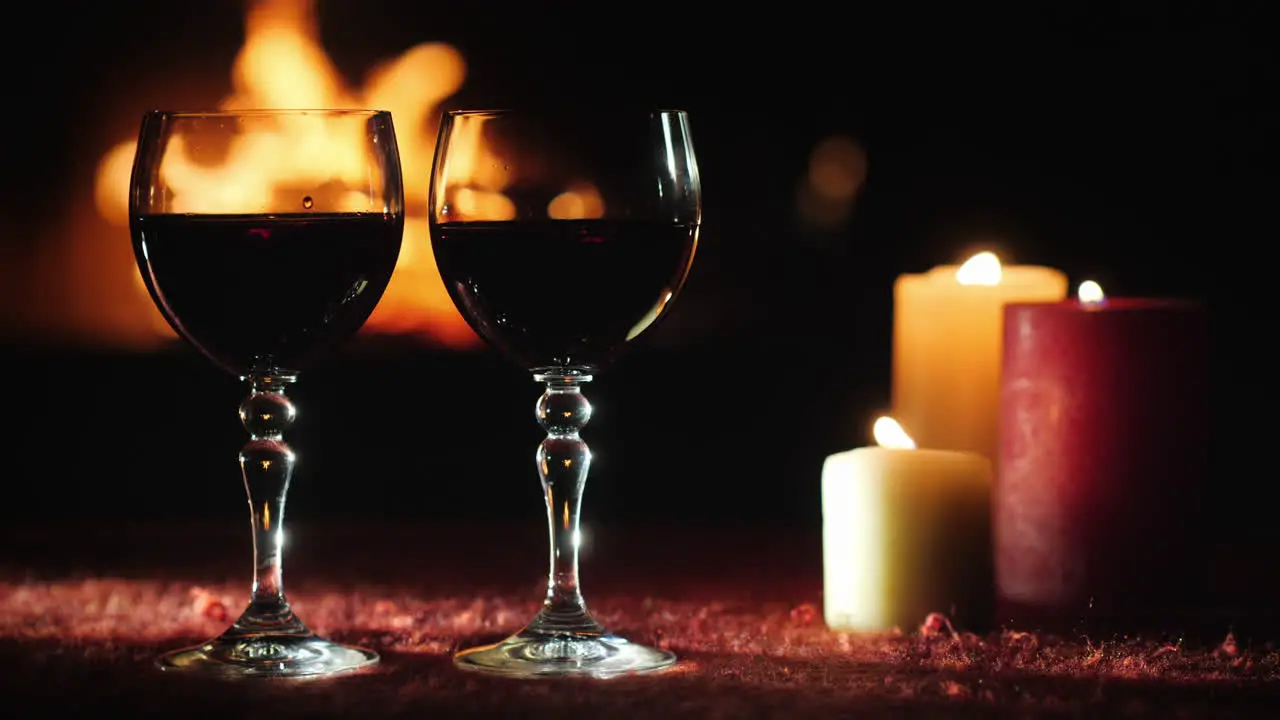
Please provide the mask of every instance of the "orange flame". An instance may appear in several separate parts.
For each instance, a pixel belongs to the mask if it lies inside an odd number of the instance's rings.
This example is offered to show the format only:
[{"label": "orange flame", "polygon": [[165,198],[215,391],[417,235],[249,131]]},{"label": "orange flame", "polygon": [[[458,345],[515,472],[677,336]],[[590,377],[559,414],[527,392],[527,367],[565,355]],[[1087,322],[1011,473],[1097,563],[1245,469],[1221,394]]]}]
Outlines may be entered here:
[{"label": "orange flame", "polygon": [[915,449],[917,446],[915,442],[894,418],[886,416],[881,416],[873,423],[873,436],[878,446],[883,447],[901,449]]},{"label": "orange flame", "polygon": [[[477,344],[477,338],[456,311],[436,271],[428,233],[426,200],[436,131],[436,107],[463,85],[466,63],[456,49],[443,43],[421,43],[372,71],[361,89],[349,89],[320,43],[315,0],[257,0],[248,10],[244,43],[233,65],[233,93],[220,104],[221,109],[338,108],[363,107],[390,110],[394,117],[404,176],[407,209],[404,241],[398,265],[384,297],[364,329],[369,332],[423,334],[445,347],[462,348]],[[179,152],[165,168],[167,179],[187,195],[202,197],[202,206],[243,193],[270,192],[271,188],[247,186],[245,169],[281,148],[272,145],[272,138],[244,136],[217,167],[188,161]],[[102,157],[97,169],[94,194],[97,213],[115,228],[127,228],[127,188],[136,139],[119,142]],[[357,137],[307,137],[304,147],[294,147],[271,182],[279,184],[323,166],[327,176],[351,162]],[[510,201],[501,194],[509,179],[493,169],[503,164],[484,162],[485,153],[478,136],[470,182],[480,200],[500,207]],[[121,314],[153,316],[148,328],[159,337],[172,337],[149,299],[132,262],[127,265],[95,268],[97,273],[131,273],[134,279],[132,296]]]}]

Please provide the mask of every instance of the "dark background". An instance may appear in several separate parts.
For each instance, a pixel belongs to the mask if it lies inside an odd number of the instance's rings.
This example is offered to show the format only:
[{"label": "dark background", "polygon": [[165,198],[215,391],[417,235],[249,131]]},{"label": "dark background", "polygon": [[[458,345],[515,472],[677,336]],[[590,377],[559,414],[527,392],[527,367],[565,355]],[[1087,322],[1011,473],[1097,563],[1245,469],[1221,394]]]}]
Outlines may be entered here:
[{"label": "dark background", "polygon": [[[996,249],[1005,261],[1058,266],[1076,283],[1093,277],[1113,295],[1196,297],[1213,308],[1223,359],[1240,343],[1231,311],[1245,291],[1223,276],[1227,259],[1247,267],[1271,242],[1256,225],[1269,171],[1260,150],[1275,127],[1262,108],[1275,89],[1259,3],[1048,5],[1033,12],[1000,6],[786,4],[765,6],[629,3],[370,2],[320,2],[323,46],[355,84],[373,63],[428,39],[452,43],[468,61],[468,80],[449,106],[494,106],[546,97],[680,107],[690,111],[705,192],[703,241],[689,282],[665,324],[588,391],[598,410],[586,436],[596,455],[586,502],[587,524],[622,521],[818,527],[820,468],[825,455],[868,443],[869,422],[889,401],[891,286],[896,275],[962,260],[978,248]],[[306,375],[292,394],[303,412],[291,439],[303,462],[290,499],[290,517],[542,522],[532,454],[541,434],[531,414],[539,388],[489,351],[450,352],[418,339],[363,337]],[[188,349],[135,353],[51,341],[36,332],[9,332],[3,352],[9,426],[0,437],[6,513],[16,522],[116,515],[129,522],[201,516],[243,523],[244,502],[234,457],[245,437],[234,412],[244,390]],[[30,258],[52,224],[88,197],[94,165],[110,144],[131,134],[145,108],[212,106],[228,89],[229,68],[242,39],[242,4],[134,1],[117,3],[41,3],[3,45],[8,122],[0,194],[4,317],[19,318],[55,291],[24,282]],[[832,134],[855,138],[867,153],[868,175],[848,222],[821,231],[804,223],[795,203],[814,146]],[[1238,531],[1247,535],[1269,523],[1253,491],[1255,461],[1235,450],[1221,453],[1222,484],[1239,488]],[[1261,396],[1244,365],[1215,380],[1225,414],[1237,389]]]}]

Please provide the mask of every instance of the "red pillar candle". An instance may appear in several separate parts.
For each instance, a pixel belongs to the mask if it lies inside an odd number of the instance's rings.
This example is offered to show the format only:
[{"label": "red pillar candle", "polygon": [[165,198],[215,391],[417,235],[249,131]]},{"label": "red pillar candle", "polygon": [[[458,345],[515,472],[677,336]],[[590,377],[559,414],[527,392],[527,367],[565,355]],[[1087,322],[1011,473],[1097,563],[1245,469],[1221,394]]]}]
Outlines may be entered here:
[{"label": "red pillar candle", "polygon": [[1000,452],[993,494],[993,521],[998,621],[1020,629],[1072,630],[1098,627],[1125,632],[1156,628],[1174,632],[1204,610],[1212,505],[1209,501],[1209,341],[1206,309],[1193,302],[1145,299],[1104,299],[1097,284],[1085,283],[1079,301],[1010,304],[1005,307],[1000,419]]}]

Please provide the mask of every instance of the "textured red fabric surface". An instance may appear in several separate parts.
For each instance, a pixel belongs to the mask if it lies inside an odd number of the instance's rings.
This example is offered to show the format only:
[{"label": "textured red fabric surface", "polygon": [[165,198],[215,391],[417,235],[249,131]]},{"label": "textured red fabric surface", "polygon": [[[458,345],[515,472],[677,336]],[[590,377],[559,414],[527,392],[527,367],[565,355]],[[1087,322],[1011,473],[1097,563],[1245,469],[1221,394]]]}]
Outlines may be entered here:
[{"label": "textured red fabric surface", "polygon": [[[493,639],[518,628],[536,608],[539,547],[527,537],[457,548],[456,530],[409,530],[396,535],[310,533],[313,554],[301,553],[290,594],[301,617],[322,634],[380,650],[385,661],[371,672],[324,681],[211,681],[161,674],[150,665],[156,653],[219,633],[246,600],[245,582],[233,580],[233,558],[247,546],[220,535],[174,535],[167,544],[145,535],[92,535],[70,545],[33,539],[8,544],[0,590],[0,685],[7,706],[35,717],[120,711],[133,716],[308,717],[605,716],[647,717],[968,716],[1057,716],[1067,713],[1162,717],[1271,717],[1280,706],[1280,651],[1229,643],[1192,647],[1162,642],[1063,640],[1007,631],[978,636],[953,630],[939,619],[905,633],[865,636],[833,632],[823,627],[813,539],[785,543],[753,534],[703,533],[698,541],[669,532],[630,546],[612,539],[617,555],[592,557],[600,581],[586,593],[598,615],[621,634],[676,650],[682,663],[664,674],[604,681],[524,681],[478,676],[453,669],[448,656],[458,646]],[[408,538],[430,539],[426,547],[449,547],[438,532],[455,538],[449,560],[412,551]],[[615,566],[633,560],[630,572]]]}]

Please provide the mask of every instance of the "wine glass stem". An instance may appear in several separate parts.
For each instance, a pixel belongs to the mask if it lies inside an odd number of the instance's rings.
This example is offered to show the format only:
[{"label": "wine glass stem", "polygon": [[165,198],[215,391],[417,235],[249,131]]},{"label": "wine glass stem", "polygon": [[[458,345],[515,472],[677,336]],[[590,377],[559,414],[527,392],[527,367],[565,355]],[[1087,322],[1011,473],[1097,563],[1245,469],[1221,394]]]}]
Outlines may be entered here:
[{"label": "wine glass stem", "polygon": [[246,614],[266,616],[288,613],[288,606],[283,586],[282,563],[283,520],[287,493],[296,463],[294,454],[282,437],[297,416],[295,407],[285,394],[285,388],[296,379],[290,375],[264,374],[248,376],[250,393],[240,406],[240,418],[251,439],[242,448],[239,459],[248,498],[253,529],[254,571],[250,608]]},{"label": "wine glass stem", "polygon": [[535,380],[545,383],[546,389],[536,405],[537,419],[548,434],[538,447],[536,460],[545,495],[550,539],[550,566],[547,594],[541,611],[527,629],[533,632],[551,634],[599,632],[603,630],[588,611],[580,589],[578,560],[581,500],[591,460],[590,450],[579,434],[591,417],[591,405],[581,391],[581,384],[592,380],[590,375],[566,372],[561,374],[537,374]]}]

